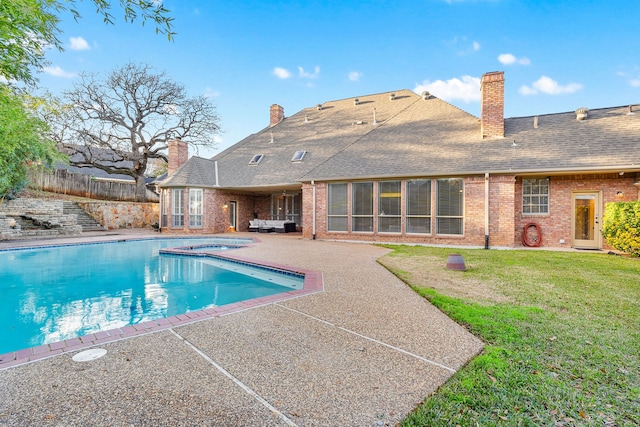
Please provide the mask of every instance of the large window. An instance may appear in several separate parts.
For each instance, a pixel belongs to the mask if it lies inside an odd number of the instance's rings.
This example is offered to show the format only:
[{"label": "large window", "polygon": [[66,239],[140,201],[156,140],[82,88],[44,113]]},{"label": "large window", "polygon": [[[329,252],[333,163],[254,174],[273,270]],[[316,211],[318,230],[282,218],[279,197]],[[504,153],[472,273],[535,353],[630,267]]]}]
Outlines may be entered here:
[{"label": "large window", "polygon": [[436,233],[446,235],[463,235],[463,209],[464,203],[463,180],[458,178],[451,178],[449,179],[441,179],[437,180],[437,185],[436,228]]},{"label": "large window", "polygon": [[189,227],[198,228],[203,226],[203,189],[195,189],[191,188],[193,189],[189,189]]},{"label": "large window", "polygon": [[184,227],[184,210],[183,193],[183,189],[175,189],[175,188],[171,190],[172,196],[172,227]]},{"label": "large window", "polygon": [[401,181],[384,181],[378,183],[378,232],[388,232],[399,233],[401,230]]},{"label": "large window", "polygon": [[541,179],[523,179],[523,214],[549,214],[549,178],[543,178]]},{"label": "large window", "polygon": [[161,190],[162,197],[161,206],[162,206],[161,219],[161,227],[168,227],[169,199],[169,190],[165,189]]},{"label": "large window", "polygon": [[406,182],[406,229],[407,233],[423,233],[427,234],[431,233],[431,180],[418,179],[416,180],[410,180]]},{"label": "large window", "polygon": [[328,193],[327,198],[328,202],[327,207],[327,227],[328,231],[347,231],[348,217],[348,183],[333,183],[328,185]]},{"label": "large window", "polygon": [[352,231],[360,231],[373,232],[373,182],[360,182],[352,184]]}]

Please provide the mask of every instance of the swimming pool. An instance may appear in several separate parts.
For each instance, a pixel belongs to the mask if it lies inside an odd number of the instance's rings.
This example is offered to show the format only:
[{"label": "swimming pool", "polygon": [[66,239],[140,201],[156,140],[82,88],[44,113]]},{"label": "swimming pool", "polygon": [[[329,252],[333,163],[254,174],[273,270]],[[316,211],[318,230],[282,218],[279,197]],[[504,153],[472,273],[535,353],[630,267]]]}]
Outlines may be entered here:
[{"label": "swimming pool", "polygon": [[[304,276],[294,274],[284,274],[273,269],[256,267],[245,263],[227,261],[208,256],[199,256],[197,251],[216,252],[238,245],[250,243],[251,239],[200,239],[152,239],[0,251],[0,354],[148,321],[302,288]],[[195,256],[185,256],[166,249],[180,247]]]}]

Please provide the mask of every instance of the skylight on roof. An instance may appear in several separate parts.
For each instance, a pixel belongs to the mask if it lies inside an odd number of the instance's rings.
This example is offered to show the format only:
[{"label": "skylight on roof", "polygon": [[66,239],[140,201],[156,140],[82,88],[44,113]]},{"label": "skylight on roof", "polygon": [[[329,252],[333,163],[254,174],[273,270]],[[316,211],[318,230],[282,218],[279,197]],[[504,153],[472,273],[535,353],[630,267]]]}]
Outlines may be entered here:
[{"label": "skylight on roof", "polygon": [[249,163],[249,165],[258,165],[264,157],[264,155],[262,154],[257,154],[253,156]]},{"label": "skylight on roof", "polygon": [[296,151],[291,160],[291,162],[298,162],[302,161],[306,153],[306,151],[304,150],[299,150],[301,151]]}]

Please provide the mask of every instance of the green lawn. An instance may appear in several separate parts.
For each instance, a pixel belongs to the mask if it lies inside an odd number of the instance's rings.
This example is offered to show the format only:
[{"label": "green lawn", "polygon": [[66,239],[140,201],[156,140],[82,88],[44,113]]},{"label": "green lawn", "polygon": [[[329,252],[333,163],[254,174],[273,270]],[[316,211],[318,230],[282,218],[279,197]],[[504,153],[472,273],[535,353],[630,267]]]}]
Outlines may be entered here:
[{"label": "green lawn", "polygon": [[[462,369],[403,421],[404,426],[639,426],[640,419],[640,259],[586,252],[562,252],[527,250],[466,250],[409,246],[387,246],[395,250],[379,261],[444,312],[484,341],[486,345],[485,351]],[[462,254],[468,271],[452,271],[444,268],[450,253]]]}]

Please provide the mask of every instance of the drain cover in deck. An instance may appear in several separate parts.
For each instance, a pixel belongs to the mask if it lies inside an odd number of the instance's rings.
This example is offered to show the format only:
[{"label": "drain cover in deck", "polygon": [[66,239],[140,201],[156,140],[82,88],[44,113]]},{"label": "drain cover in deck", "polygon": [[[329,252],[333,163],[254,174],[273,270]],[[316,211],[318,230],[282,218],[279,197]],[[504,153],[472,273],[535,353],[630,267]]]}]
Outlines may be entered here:
[{"label": "drain cover in deck", "polygon": [[95,360],[103,356],[108,352],[104,349],[89,349],[76,354],[72,358],[73,361],[78,362],[83,362]]}]

